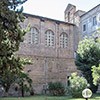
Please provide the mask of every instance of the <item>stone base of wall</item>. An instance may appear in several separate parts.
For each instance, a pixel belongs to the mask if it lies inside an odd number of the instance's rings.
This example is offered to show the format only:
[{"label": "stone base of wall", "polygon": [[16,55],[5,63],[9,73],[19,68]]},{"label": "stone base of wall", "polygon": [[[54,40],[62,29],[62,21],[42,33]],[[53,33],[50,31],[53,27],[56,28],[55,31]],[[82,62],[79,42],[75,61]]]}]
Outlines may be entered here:
[{"label": "stone base of wall", "polygon": [[25,67],[25,71],[29,74],[30,77],[33,81],[33,88],[35,93],[38,94],[44,93],[44,90],[46,89],[44,89],[48,83],[49,82],[54,82],[59,81],[63,83],[63,84],[67,84],[67,79],[69,75],[70,77],[70,74],[77,71],[76,67],[74,63],[74,59],[70,58],[49,58],[39,57],[36,57],[32,58],[33,62],[32,60],[33,64],[31,65],[27,65],[29,66]]},{"label": "stone base of wall", "polygon": [[[32,57],[29,56],[29,57],[32,61],[32,65],[27,65],[24,70],[24,71],[28,73],[33,82],[32,86],[33,86],[34,95],[35,94],[45,94],[47,92],[46,89],[48,85],[49,82],[57,82],[57,81],[61,82],[66,85],[67,84],[67,80],[68,78],[71,74],[72,73],[77,71],[76,67],[74,63],[74,59],[70,58],[61,58],[45,57],[47,58],[43,57],[34,57],[30,56]],[[21,92],[20,89],[16,91],[15,92],[15,88],[12,84],[10,91],[9,89],[9,95],[12,96],[21,96]],[[29,93],[25,93],[25,96],[29,96],[31,94]],[[6,94],[2,94],[1,92],[1,96],[5,95]]]}]

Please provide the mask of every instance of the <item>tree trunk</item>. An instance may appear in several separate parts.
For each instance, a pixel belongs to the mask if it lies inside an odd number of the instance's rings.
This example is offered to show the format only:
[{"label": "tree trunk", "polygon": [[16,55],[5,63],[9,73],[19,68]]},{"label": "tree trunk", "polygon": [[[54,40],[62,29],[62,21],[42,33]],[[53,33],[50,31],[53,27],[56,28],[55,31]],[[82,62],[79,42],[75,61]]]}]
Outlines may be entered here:
[{"label": "tree trunk", "polygon": [[9,88],[8,87],[10,86],[4,88],[5,91],[4,92],[4,97],[8,97],[9,95],[8,90],[9,92]]},{"label": "tree trunk", "polygon": [[24,92],[23,81],[22,84],[21,88],[22,96],[23,98],[24,96]]}]

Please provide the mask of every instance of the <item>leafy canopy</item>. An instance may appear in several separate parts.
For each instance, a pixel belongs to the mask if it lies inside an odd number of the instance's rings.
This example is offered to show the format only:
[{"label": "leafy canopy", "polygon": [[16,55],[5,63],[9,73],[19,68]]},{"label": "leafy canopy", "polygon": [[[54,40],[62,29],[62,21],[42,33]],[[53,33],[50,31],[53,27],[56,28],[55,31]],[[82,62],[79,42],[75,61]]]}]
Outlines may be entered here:
[{"label": "leafy canopy", "polygon": [[91,69],[92,65],[94,65],[98,66],[100,58],[100,43],[99,38],[95,40],[94,38],[86,38],[80,42],[78,46],[77,54],[76,61],[76,65],[77,65],[79,70],[86,71],[90,69]]},{"label": "leafy canopy", "polygon": [[[96,90],[96,88],[93,84],[92,72],[91,69],[94,64],[96,67],[99,66],[100,60],[100,37],[97,38],[91,37],[88,38],[86,38],[79,42],[77,53],[77,55],[75,60],[76,66],[77,64],[77,69],[80,70],[89,83],[90,85],[91,90],[92,88],[92,92],[95,92]],[[99,36],[99,33],[98,34]]]},{"label": "leafy canopy", "polygon": [[[11,84],[15,82],[20,84],[18,80],[22,79],[24,84],[24,81],[30,82],[31,84],[32,80],[31,82],[27,74],[26,73],[22,73],[23,69],[24,69],[24,65],[28,63],[28,61],[24,59],[22,59],[19,57],[15,55],[15,52],[19,50],[20,41],[21,43],[23,40],[23,38],[26,32],[26,30],[23,30],[20,25],[20,23],[24,21],[24,17],[22,13],[23,9],[22,4],[28,0],[1,0],[0,3],[0,84],[4,87],[6,92],[8,92],[9,88],[10,88]],[[24,78],[23,76],[24,74]]]}]

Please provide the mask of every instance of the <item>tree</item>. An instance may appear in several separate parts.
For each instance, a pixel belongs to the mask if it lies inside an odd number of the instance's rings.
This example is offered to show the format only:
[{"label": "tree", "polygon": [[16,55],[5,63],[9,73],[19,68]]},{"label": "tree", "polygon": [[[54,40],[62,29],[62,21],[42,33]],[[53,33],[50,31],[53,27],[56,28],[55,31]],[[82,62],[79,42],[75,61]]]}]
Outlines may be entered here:
[{"label": "tree", "polygon": [[87,80],[83,77],[78,76],[77,73],[72,73],[70,77],[69,78],[70,86],[69,84],[70,90],[70,91],[73,97],[82,97],[82,92],[88,85],[88,84]]},{"label": "tree", "polygon": [[79,45],[78,46],[77,54],[75,64],[76,62],[77,67],[82,73],[87,80],[90,85],[91,90],[94,92],[96,92],[97,88],[96,90],[96,86],[94,86],[93,82],[92,73],[91,69],[94,64],[96,67],[99,66],[100,60],[100,38],[99,37],[97,38],[89,37],[91,38],[85,38],[84,40],[80,41]]},{"label": "tree", "polygon": [[94,66],[92,66],[92,70],[93,82],[95,85],[99,85],[100,83],[100,63],[98,67]]},{"label": "tree", "polygon": [[[21,43],[23,40],[23,36],[25,35],[26,31],[21,28],[20,23],[24,21],[24,17],[22,13],[23,9],[22,4],[28,0],[1,0],[0,3],[0,84],[4,87],[6,92],[8,92],[9,89],[12,83],[16,82],[15,80],[22,77],[19,75],[21,74],[24,67],[24,65],[28,63],[25,59],[21,59],[21,58],[16,56],[15,53],[15,52],[19,50],[20,41]],[[24,73],[26,75],[26,79],[27,79],[28,76]],[[21,6],[21,8],[18,7]],[[25,80],[25,81],[29,81],[27,80]]]}]

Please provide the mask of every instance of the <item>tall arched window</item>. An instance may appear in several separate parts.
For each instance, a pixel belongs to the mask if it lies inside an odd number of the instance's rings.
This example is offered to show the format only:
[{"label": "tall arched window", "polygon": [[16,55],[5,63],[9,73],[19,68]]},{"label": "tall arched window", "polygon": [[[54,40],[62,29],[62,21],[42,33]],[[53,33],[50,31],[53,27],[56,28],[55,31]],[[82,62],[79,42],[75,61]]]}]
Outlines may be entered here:
[{"label": "tall arched window", "polygon": [[60,36],[60,47],[62,48],[66,48],[68,45],[68,38],[67,34],[63,32]]},{"label": "tall arched window", "polygon": [[45,42],[46,46],[52,47],[53,45],[54,47],[54,35],[53,31],[49,30],[45,32]]},{"label": "tall arched window", "polygon": [[37,28],[33,27],[31,29],[31,42],[35,44],[38,44],[39,38],[39,32]]}]

